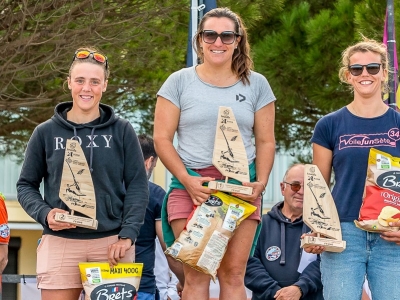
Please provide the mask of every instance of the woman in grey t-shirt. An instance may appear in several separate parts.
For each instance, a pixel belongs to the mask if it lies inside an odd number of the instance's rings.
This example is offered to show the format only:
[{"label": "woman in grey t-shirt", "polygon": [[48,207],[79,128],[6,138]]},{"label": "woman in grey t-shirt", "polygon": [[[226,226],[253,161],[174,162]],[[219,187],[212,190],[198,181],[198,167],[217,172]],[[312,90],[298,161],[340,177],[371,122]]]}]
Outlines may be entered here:
[{"label": "woman in grey t-shirt", "polygon": [[[215,179],[222,179],[222,175],[212,164],[212,158],[215,130],[219,106],[228,106],[233,110],[244,142],[249,165],[252,172],[250,182],[242,184],[253,187],[253,195],[232,194],[258,207],[258,211],[242,222],[229,243],[227,251],[218,270],[218,277],[220,285],[220,300],[247,299],[243,280],[247,261],[257,226],[260,220],[260,212],[261,194],[265,189],[274,160],[275,146],[274,130],[275,98],[265,77],[251,70],[252,64],[246,30],[239,16],[226,8],[216,8],[204,15],[194,39],[197,53],[202,62],[199,66],[183,69],[172,74],[163,85],[158,93],[155,115],[154,138],[157,153],[165,166],[181,184],[184,189],[177,188],[170,191],[167,205],[168,221],[176,238],[183,230],[194,205],[197,206],[206,201],[212,191],[202,184]],[[208,299],[210,277],[184,265],[185,281],[182,299]],[[178,137],[177,150],[173,144],[175,131]],[[193,176],[188,174],[188,169],[201,175]],[[164,236],[167,243],[169,238]]]}]

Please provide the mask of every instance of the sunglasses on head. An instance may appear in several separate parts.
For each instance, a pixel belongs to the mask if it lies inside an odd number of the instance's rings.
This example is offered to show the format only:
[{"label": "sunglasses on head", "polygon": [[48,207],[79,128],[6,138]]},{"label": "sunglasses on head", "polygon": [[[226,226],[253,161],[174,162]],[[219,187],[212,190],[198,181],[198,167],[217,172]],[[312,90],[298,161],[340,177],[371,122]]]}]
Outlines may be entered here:
[{"label": "sunglasses on head", "polygon": [[105,64],[106,69],[108,68],[108,64],[107,57],[102,54],[97,52],[93,52],[86,50],[78,50],[80,51],[76,51],[73,58],[73,62],[76,59],[85,59],[92,55],[93,59],[102,64]]},{"label": "sunglasses on head", "polygon": [[289,185],[291,186],[291,190],[294,192],[298,192],[301,188],[304,185],[300,184],[301,183],[296,181],[291,183],[287,182],[284,182],[284,183]]},{"label": "sunglasses on head", "polygon": [[379,73],[381,64],[377,63],[369,63],[371,64],[363,65],[358,64],[350,65],[348,68],[350,72],[353,76],[358,76],[362,74],[364,67],[366,68],[367,72],[371,75],[375,75]]},{"label": "sunglasses on head", "polygon": [[204,30],[201,32],[203,39],[204,42],[210,44],[214,43],[217,39],[219,36],[223,44],[233,44],[237,36],[241,36],[232,31],[224,31],[219,34],[216,31],[212,30]]}]

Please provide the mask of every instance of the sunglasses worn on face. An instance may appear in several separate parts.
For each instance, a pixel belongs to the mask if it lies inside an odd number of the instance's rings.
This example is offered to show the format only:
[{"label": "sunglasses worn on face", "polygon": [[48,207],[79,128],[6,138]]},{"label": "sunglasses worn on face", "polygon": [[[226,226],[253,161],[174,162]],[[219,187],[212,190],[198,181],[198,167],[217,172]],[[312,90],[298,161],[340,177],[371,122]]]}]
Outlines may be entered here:
[{"label": "sunglasses worn on face", "polygon": [[379,73],[381,64],[377,63],[369,63],[371,64],[363,65],[358,64],[350,65],[348,68],[350,72],[353,76],[358,76],[362,74],[364,67],[366,68],[367,72],[371,75],[375,75]]},{"label": "sunglasses worn on face", "polygon": [[81,51],[76,51],[73,58],[73,62],[76,59],[85,59],[92,55],[93,59],[102,64],[105,64],[106,69],[108,68],[108,64],[107,57],[100,53],[96,52],[92,52],[85,50],[79,50]]},{"label": "sunglasses worn on face", "polygon": [[288,182],[284,182],[284,183],[289,185],[291,186],[291,190],[294,192],[298,192],[301,189],[302,185],[303,184],[299,184],[301,183],[295,181],[295,182],[290,183]]},{"label": "sunglasses worn on face", "polygon": [[223,44],[233,44],[237,36],[239,36],[239,35],[232,31],[224,31],[219,34],[216,31],[212,30],[204,30],[201,32],[203,39],[204,42],[210,44],[214,43],[217,39],[219,36]]}]

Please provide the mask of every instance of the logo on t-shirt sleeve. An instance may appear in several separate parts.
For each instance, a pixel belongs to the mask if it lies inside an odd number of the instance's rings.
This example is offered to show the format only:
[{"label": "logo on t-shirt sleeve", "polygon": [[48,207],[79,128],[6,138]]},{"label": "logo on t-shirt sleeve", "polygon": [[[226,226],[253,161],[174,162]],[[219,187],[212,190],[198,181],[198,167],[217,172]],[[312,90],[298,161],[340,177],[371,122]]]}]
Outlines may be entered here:
[{"label": "logo on t-shirt sleeve", "polygon": [[7,239],[10,235],[10,230],[8,224],[1,224],[0,227],[0,237],[4,239]]}]

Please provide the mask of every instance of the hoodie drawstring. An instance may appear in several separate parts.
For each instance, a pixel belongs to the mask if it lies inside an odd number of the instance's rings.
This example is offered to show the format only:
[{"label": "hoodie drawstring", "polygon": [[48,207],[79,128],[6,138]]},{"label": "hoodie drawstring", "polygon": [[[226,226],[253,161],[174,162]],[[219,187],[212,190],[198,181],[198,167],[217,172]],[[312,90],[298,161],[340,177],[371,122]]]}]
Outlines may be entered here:
[{"label": "hoodie drawstring", "polygon": [[285,260],[285,225],[282,221],[282,223],[280,223],[281,227],[281,254],[280,265],[285,265],[286,261]]},{"label": "hoodie drawstring", "polygon": [[75,138],[79,141],[77,134],[77,131],[75,126],[73,127],[74,131],[74,137],[72,138]]}]

